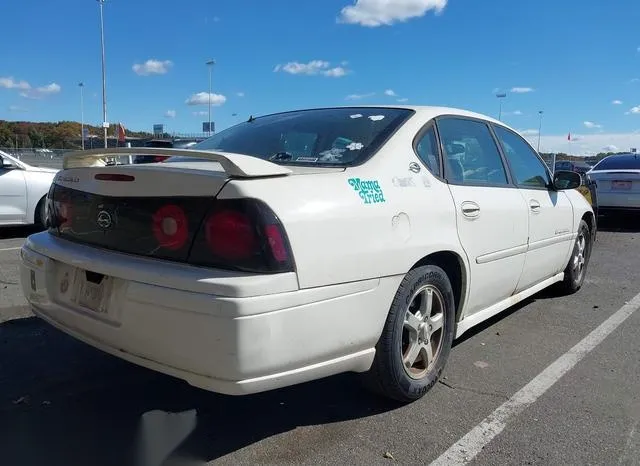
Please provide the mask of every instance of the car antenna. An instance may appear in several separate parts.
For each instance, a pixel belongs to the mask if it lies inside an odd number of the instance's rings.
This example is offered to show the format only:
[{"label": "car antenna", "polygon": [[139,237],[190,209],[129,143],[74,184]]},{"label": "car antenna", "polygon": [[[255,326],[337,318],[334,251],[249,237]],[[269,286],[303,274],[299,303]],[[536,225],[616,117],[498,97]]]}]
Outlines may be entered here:
[{"label": "car antenna", "polygon": [[252,116],[254,115],[250,115],[250,116],[247,122],[251,123],[252,122],[256,119]]}]

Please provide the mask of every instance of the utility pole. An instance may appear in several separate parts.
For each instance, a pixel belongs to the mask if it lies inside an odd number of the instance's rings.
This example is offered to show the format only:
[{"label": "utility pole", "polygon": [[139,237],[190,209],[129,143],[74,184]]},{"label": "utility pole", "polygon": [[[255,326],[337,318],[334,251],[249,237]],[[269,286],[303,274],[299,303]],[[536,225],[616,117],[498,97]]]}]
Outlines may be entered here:
[{"label": "utility pole", "polygon": [[80,89],[80,93],[81,113],[81,130],[82,150],[86,149],[85,148],[85,144],[84,125],[84,106],[83,91],[84,85],[81,81],[78,85]]},{"label": "utility pole", "polygon": [[99,4],[100,14],[101,45],[102,59],[102,91],[103,119],[104,141],[104,147],[107,148],[108,147],[107,138],[107,130],[109,125],[107,121],[107,112],[106,89],[105,55],[104,34],[104,30],[103,7],[105,0],[97,0]]},{"label": "utility pole", "polygon": [[539,124],[538,139],[537,148],[538,154],[540,151],[540,147],[541,133],[542,119],[543,111],[541,110],[537,113],[539,113]]},{"label": "utility pole", "polygon": [[208,103],[208,134],[210,137],[212,132],[211,125],[212,120],[211,117],[211,108],[212,104],[211,100],[212,94],[212,75],[213,67],[215,64],[215,60],[211,59],[205,63],[207,64],[209,71],[209,80]]},{"label": "utility pole", "polygon": [[507,96],[507,94],[503,92],[501,93],[497,93],[496,96],[499,100],[500,104],[499,105],[499,113],[498,120],[501,121],[502,105],[502,99],[506,98]]}]

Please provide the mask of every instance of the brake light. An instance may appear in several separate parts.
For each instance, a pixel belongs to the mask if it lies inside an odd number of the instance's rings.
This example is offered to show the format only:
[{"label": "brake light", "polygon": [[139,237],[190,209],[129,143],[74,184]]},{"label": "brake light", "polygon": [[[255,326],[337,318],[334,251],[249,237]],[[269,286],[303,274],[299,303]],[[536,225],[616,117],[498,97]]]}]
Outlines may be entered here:
[{"label": "brake light", "polygon": [[265,230],[266,236],[272,253],[276,261],[280,262],[284,262],[288,259],[287,249],[282,233],[277,225],[266,225]]},{"label": "brake light", "polygon": [[205,224],[205,232],[207,244],[213,254],[222,258],[229,260],[241,260],[248,259],[254,252],[258,243],[252,223],[248,216],[241,212],[230,210],[215,212],[208,217]]},{"label": "brake light", "polygon": [[154,162],[157,163],[162,162],[168,158],[170,158],[167,156],[154,156]]},{"label": "brake light", "polygon": [[253,199],[216,199],[211,210],[205,217],[201,231],[197,234],[187,262],[199,265],[261,273],[272,273],[293,271],[293,261],[285,231],[276,215],[263,202]]},{"label": "brake light", "polygon": [[184,247],[189,237],[188,219],[183,209],[176,205],[170,204],[161,207],[152,215],[152,229],[154,236],[161,247],[172,250],[177,250]]}]

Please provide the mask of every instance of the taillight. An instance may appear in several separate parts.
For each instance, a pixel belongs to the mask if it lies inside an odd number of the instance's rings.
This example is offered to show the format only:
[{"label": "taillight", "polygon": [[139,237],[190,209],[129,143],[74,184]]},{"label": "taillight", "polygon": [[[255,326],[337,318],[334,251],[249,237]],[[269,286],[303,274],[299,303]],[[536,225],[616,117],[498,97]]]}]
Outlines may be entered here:
[{"label": "taillight", "polygon": [[201,230],[196,236],[188,261],[192,264],[262,273],[272,273],[293,271],[293,260],[285,231],[276,215],[261,201],[250,199],[240,199],[222,200],[218,199],[205,217]]},{"label": "taillight", "polygon": [[204,225],[206,242],[211,252],[215,255],[226,260],[245,260],[249,259],[256,249],[258,241],[254,225],[251,220],[245,213],[232,210],[224,210],[211,213],[206,220]]},{"label": "taillight", "polygon": [[154,236],[161,247],[172,250],[178,250],[184,247],[189,237],[189,223],[186,215],[183,209],[176,205],[170,204],[161,207],[152,215],[152,229]]},{"label": "taillight", "polygon": [[154,156],[154,162],[157,163],[162,162],[168,158],[170,158],[167,156]]},{"label": "taillight", "polygon": [[56,184],[53,184],[47,196],[47,223],[46,227],[64,230],[72,228],[72,221],[74,213],[73,204],[71,198],[67,194],[59,195],[55,195]]}]

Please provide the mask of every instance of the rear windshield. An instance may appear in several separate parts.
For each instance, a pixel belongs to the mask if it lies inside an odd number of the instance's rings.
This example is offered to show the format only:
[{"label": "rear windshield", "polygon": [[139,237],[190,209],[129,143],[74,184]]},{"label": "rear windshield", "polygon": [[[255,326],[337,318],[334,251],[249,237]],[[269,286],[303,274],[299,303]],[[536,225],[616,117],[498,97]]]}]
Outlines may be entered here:
[{"label": "rear windshield", "polygon": [[[353,107],[349,108],[315,109],[282,113],[256,118],[227,129],[191,147],[196,150],[212,150],[250,155],[285,165],[334,165],[342,166],[356,164],[363,161],[379,149],[392,134],[413,114],[413,110],[394,108]],[[197,160],[192,158],[172,157],[167,161]]]},{"label": "rear windshield", "polygon": [[640,169],[640,156],[635,154],[624,155],[610,156],[604,159],[597,164],[592,170],[609,170]]}]

